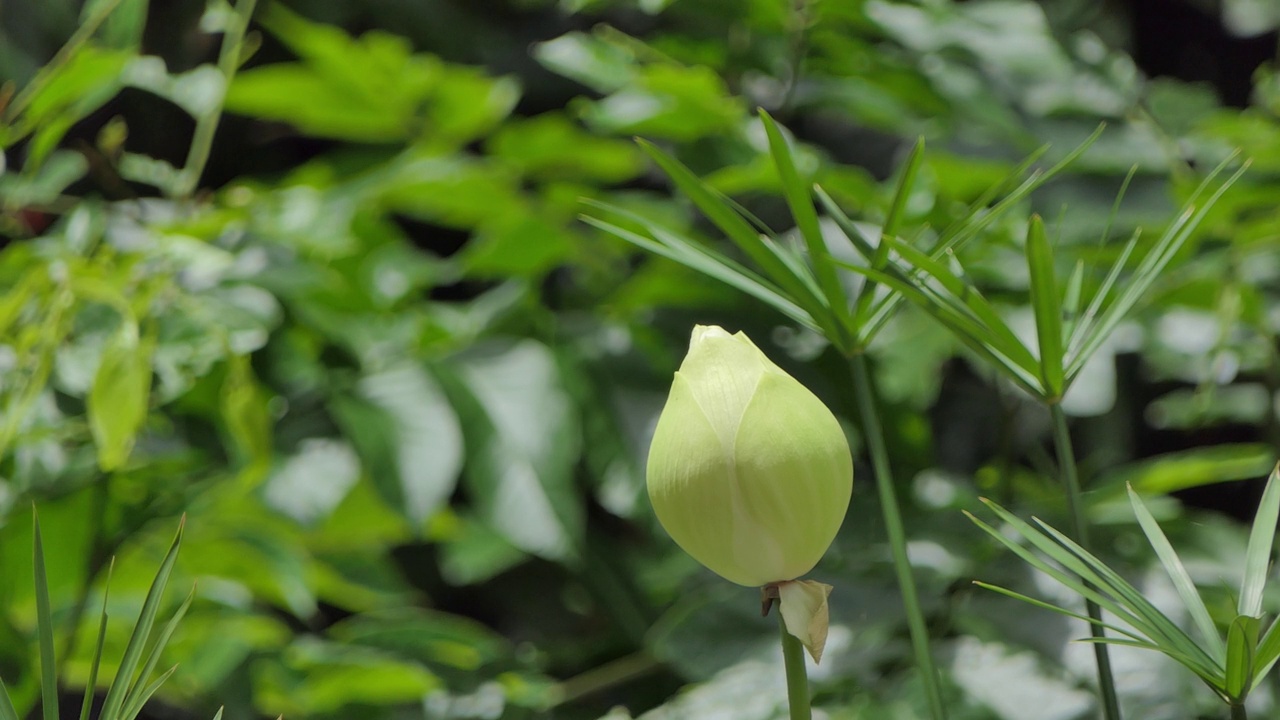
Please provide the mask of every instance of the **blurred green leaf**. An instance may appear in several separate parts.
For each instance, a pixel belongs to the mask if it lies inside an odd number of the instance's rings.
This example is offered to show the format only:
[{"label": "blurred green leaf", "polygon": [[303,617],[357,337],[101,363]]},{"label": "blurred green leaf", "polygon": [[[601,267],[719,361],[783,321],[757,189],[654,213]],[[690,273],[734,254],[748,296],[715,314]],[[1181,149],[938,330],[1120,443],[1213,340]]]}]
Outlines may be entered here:
[{"label": "blurred green leaf", "polygon": [[90,425],[98,451],[98,465],[104,472],[119,469],[128,460],[137,435],[147,418],[152,374],[152,355],[155,345],[153,337],[138,339],[136,327],[126,322],[105,347],[87,401],[87,410]]},{"label": "blurred green leaf", "polygon": [[467,449],[466,487],[481,517],[516,547],[544,558],[571,562],[580,555],[585,519],[573,472],[579,453],[580,435],[578,420],[561,382],[555,357],[547,347],[531,339],[513,342],[477,346],[449,363],[460,382],[450,393],[461,421]]}]

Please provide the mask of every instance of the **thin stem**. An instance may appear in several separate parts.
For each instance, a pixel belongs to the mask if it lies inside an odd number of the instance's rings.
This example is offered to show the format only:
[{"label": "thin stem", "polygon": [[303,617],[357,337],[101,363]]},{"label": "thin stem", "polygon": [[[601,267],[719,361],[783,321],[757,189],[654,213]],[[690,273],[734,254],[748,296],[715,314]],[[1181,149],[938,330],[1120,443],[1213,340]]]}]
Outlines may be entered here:
[{"label": "thin stem", "polygon": [[[177,197],[188,197],[195,191],[209,158],[214,137],[222,115],[223,101],[196,120],[197,121],[187,158],[174,192]],[[217,65],[224,79],[224,98],[239,66],[244,37],[254,10],[256,0],[240,0],[225,28]]]},{"label": "thin stem", "polygon": [[1234,704],[1230,705],[1231,711],[1231,720],[1247,720],[1248,717],[1244,703]]},{"label": "thin stem", "polygon": [[804,650],[800,640],[787,631],[780,610],[778,615],[786,678],[790,720],[811,720],[812,716],[809,694],[807,672],[804,656]]},{"label": "thin stem", "polygon": [[[1065,491],[1072,530],[1075,541],[1088,551],[1092,551],[1082,505],[1080,487],[1073,449],[1065,414],[1060,404],[1055,402],[1049,405],[1054,427],[1054,437],[1060,472]],[[1107,645],[1099,642],[1093,644],[1100,691],[1102,696],[1104,716],[1107,720],[1121,720],[1121,715]],[[1087,615],[1096,622],[1090,623],[1090,634],[1095,638],[1105,638],[1105,631],[1099,624],[1102,620],[1101,609],[1093,601],[1086,601]]]},{"label": "thin stem", "polygon": [[906,538],[889,462],[882,429],[875,409],[865,354],[859,353],[850,357],[855,398],[873,469],[883,517],[889,540],[915,658],[933,720],[946,720],[947,715],[940,687],[940,679],[930,651],[928,633],[906,547]]}]

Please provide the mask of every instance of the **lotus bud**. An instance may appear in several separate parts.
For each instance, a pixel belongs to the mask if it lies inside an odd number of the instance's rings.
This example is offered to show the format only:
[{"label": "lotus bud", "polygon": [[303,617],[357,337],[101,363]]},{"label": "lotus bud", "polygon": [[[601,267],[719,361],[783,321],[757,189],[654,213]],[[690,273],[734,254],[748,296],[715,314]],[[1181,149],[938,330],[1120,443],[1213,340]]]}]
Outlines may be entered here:
[{"label": "lotus bud", "polygon": [[718,326],[697,326],[693,331],[689,351],[675,377],[669,398],[656,427],[647,465],[647,489],[658,520],[677,544],[703,565],[731,582],[747,586],[775,585],[798,578],[812,569],[828,548],[843,521],[851,495],[853,470],[847,439],[836,418],[814,394],[772,362],[742,333],[731,335]]}]

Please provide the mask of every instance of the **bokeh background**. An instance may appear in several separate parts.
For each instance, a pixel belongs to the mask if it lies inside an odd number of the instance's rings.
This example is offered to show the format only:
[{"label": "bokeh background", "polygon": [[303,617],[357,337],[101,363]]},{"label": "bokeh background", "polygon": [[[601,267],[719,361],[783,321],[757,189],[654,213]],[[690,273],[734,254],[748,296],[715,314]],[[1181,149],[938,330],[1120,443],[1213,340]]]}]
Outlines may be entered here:
[{"label": "bokeh background", "polygon": [[[658,143],[784,235],[791,227],[755,109],[762,106],[793,133],[802,167],[861,222],[883,219],[901,161],[921,136],[928,153],[908,214],[941,227],[1044,143],[1060,158],[1105,122],[1102,137],[1064,174],[968,249],[964,268],[1014,320],[1031,329],[1019,244],[1030,211],[1045,215],[1063,262],[1107,262],[1137,226],[1154,238],[1215,159],[1237,147],[1254,163],[1067,400],[1099,548],[1154,598],[1172,599],[1122,498],[1126,481],[1150,494],[1169,535],[1226,619],[1256,498],[1280,447],[1280,78],[1275,75],[1280,7],[1269,0],[479,0],[258,2],[228,85],[215,65],[236,10],[224,0],[4,0],[0,5],[4,170],[0,177],[0,675],[24,710],[37,702],[31,503],[41,511],[67,698],[84,686],[109,562],[113,556],[105,674],[119,658],[152,576],[183,514],[186,528],[169,607],[197,582],[197,598],[165,657],[180,666],[143,718],[234,718],[781,718],[786,709],[773,621],[758,618],[756,592],[724,583],[682,555],[656,525],[642,486],[647,439],[694,322],[744,330],[847,422],[858,469],[846,527],[814,576],[836,586],[827,658],[813,673],[817,705],[827,718],[916,718],[925,714],[843,363],[821,340],[758,302],[580,224],[583,197],[605,200],[718,244],[719,238],[631,141],[637,135]],[[974,360],[923,313],[907,308],[872,350],[875,378],[931,631],[956,719],[1071,720],[1095,713],[1085,628],[972,587],[975,577],[1055,597],[961,516],[983,494],[1055,522],[1064,517],[1043,410]],[[1131,716],[1150,720],[1216,717],[1214,698],[1165,658],[1116,651],[1118,682]],[[1254,701],[1269,710],[1276,686],[1263,685]]]}]

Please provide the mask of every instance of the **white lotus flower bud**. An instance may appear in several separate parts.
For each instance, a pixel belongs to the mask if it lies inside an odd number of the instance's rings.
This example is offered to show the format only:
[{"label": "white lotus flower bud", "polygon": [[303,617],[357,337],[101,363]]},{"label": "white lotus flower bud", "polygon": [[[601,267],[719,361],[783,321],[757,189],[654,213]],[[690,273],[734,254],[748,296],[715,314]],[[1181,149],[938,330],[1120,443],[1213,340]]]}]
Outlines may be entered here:
[{"label": "white lotus flower bud", "polygon": [[843,521],[851,495],[853,470],[849,446],[837,419],[815,395],[771,361],[742,333],[731,335],[720,327],[696,326],[693,332],[690,349],[674,379],[670,395],[658,422],[649,455],[646,481],[656,516],[677,544],[702,564],[731,582],[747,586],[762,586],[792,580],[810,571],[828,548]]}]

